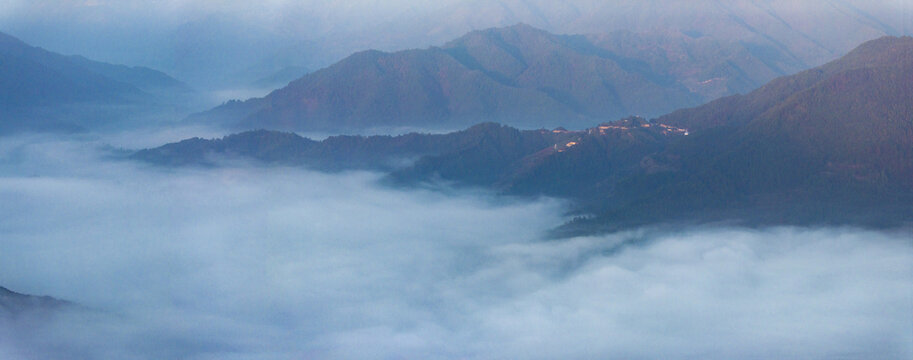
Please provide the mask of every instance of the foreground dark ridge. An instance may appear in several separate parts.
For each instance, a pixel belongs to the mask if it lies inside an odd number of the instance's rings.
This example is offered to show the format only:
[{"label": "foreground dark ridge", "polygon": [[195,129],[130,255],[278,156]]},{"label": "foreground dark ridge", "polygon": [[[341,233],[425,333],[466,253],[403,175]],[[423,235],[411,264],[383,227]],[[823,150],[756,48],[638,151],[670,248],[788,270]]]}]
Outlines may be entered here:
[{"label": "foreground dark ridge", "polygon": [[[135,153],[133,158],[161,165],[176,166],[194,165],[213,166],[232,158],[246,158],[269,164],[301,166],[324,171],[363,169],[391,172],[391,179],[402,183],[423,181],[432,176],[464,184],[491,186],[494,179],[523,176],[580,144],[588,143],[589,139],[599,139],[603,145],[618,147],[626,143],[634,147],[643,146],[653,149],[665,142],[664,137],[684,136],[687,130],[651,124],[640,118],[628,118],[583,131],[553,130],[520,130],[494,123],[483,123],[461,131],[445,134],[427,134],[413,133],[396,136],[334,136],[322,141],[314,141],[292,133],[262,130],[245,132],[211,140],[195,138]],[[435,164],[460,167],[468,172],[452,171],[436,168]]]},{"label": "foreground dark ridge", "polygon": [[586,131],[544,130],[523,131],[490,123],[446,135],[412,134],[394,137],[334,137],[318,143],[293,134],[264,131],[243,133],[216,140],[193,139],[136,153],[133,157],[163,165],[212,164],[213,157],[240,156],[273,163],[308,166],[319,169],[367,168],[389,172],[389,180],[402,185],[436,181],[493,188],[504,194],[561,196],[574,200],[581,214],[595,214],[577,219],[555,232],[559,237],[615,230],[664,222],[737,221],[749,224],[900,226],[913,220],[913,88],[913,39],[887,37],[864,44],[845,57],[818,68],[776,80],[750,94],[722,99],[697,108],[679,111],[649,122],[635,117],[599,125]]}]

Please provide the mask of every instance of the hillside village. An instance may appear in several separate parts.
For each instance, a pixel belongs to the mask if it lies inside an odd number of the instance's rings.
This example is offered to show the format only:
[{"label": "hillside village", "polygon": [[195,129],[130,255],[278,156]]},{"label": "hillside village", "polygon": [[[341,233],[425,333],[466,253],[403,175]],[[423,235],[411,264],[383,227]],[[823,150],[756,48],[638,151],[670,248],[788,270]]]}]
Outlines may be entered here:
[{"label": "hillside village", "polygon": [[558,152],[563,152],[579,144],[583,141],[582,135],[597,136],[603,136],[627,132],[633,130],[640,129],[657,131],[663,135],[670,136],[685,136],[689,135],[688,129],[674,126],[657,122],[655,120],[651,122],[640,116],[631,116],[616,121],[601,123],[595,127],[579,131],[570,131],[562,127],[550,131],[555,134],[578,134],[582,136],[571,141],[561,144],[555,144],[553,148]]}]

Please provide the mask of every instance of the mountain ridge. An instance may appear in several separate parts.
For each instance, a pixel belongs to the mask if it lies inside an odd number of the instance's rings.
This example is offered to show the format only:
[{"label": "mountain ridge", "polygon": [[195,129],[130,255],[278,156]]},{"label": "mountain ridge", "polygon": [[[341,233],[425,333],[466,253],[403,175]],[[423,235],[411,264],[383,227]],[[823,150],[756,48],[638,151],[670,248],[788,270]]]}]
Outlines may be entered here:
[{"label": "mountain ridge", "polygon": [[185,107],[197,96],[187,85],[158,71],[142,67],[132,67],[96,62],[80,56],[66,56],[32,46],[8,34],[0,33],[0,61],[4,66],[0,67],[0,106],[0,128],[9,131],[67,131],[103,125],[105,121],[98,119],[104,117],[124,118],[124,108]]},{"label": "mountain ridge", "polygon": [[[418,151],[395,153],[416,159],[410,162],[394,161],[372,169],[386,172],[390,184],[407,185],[442,182],[455,185],[484,187],[506,195],[564,197],[575,201],[575,214],[585,214],[556,231],[557,236],[571,236],[676,221],[740,221],[759,224],[848,224],[864,226],[895,226],[913,222],[913,102],[913,56],[905,56],[913,47],[913,37],[887,37],[864,44],[847,56],[817,68],[777,79],[749,94],[721,99],[693,109],[680,110],[651,120],[633,116],[582,130],[519,130],[495,124],[479,125],[463,131],[439,135],[410,134],[399,137],[334,137],[315,144],[335,143],[305,157],[250,137],[233,149],[254,149],[243,155],[263,160],[256,152],[265,148],[280,164],[320,163],[320,158],[337,165],[346,162],[358,169],[366,167],[356,159],[392,152],[399,138],[431,146]],[[167,165],[170,159],[199,159],[203,153],[230,153],[232,147],[223,147],[225,141],[195,139],[194,147],[174,148],[174,144],[138,152],[134,158]],[[704,114],[718,115],[713,121],[705,121]],[[447,146],[436,145],[441,139],[450,138]]]},{"label": "mountain ridge", "polygon": [[[620,32],[607,35],[556,35],[522,24],[512,26],[474,31],[441,46],[390,53],[372,50],[358,52],[331,66],[311,73],[264,97],[232,102],[192,117],[192,121],[207,121],[243,130],[262,128],[289,130],[349,131],[381,126],[417,126],[431,128],[463,127],[483,121],[493,121],[526,128],[565,126],[582,127],[635,114],[658,115],[681,107],[697,105],[718,96],[752,89],[782,73],[757,60],[743,45],[706,39],[694,39],[682,34],[649,35]],[[637,46],[641,42],[648,42],[653,46]],[[561,125],[554,119],[564,119]]]},{"label": "mountain ridge", "polygon": [[28,312],[41,312],[54,310],[66,307],[75,306],[75,304],[48,296],[40,296],[28,295],[15,292],[4,287],[0,286],[0,320],[14,319],[21,314]]}]

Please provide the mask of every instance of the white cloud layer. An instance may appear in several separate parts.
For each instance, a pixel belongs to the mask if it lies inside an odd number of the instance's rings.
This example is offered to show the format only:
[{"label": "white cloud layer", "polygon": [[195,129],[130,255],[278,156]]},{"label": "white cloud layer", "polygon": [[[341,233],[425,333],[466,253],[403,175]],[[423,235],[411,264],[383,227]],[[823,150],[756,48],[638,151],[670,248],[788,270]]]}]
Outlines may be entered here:
[{"label": "white cloud layer", "polygon": [[104,159],[94,141],[0,137],[0,285],[27,293],[48,294],[78,302],[93,310],[46,319],[23,319],[0,327],[0,357],[7,359],[57,358],[120,359],[386,359],[390,358],[547,359],[621,358],[708,359],[909,359],[913,354],[913,242],[909,233],[842,229],[777,228],[758,230],[734,228],[696,228],[674,231],[647,230],[559,241],[541,240],[541,233],[561,222],[559,201],[515,202],[475,193],[442,194],[421,190],[395,190],[376,186],[373,173],[321,174],[294,169],[248,167],[166,170]]}]

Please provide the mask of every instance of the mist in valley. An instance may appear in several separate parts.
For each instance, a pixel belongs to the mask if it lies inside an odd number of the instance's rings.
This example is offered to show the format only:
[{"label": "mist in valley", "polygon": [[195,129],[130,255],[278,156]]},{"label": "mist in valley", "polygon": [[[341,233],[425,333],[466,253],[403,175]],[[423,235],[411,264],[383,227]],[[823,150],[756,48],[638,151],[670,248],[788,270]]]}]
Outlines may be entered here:
[{"label": "mist in valley", "polygon": [[[727,224],[655,224],[608,234],[556,239],[549,234],[574,218],[610,220],[578,213],[581,198],[514,197],[489,189],[444,184],[390,185],[390,172],[352,171],[324,172],[230,157],[234,151],[289,161],[302,146],[277,133],[247,134],[256,141],[214,145],[200,141],[159,151],[178,160],[225,144],[213,166],[159,166],[129,158],[132,153],[191,138],[218,139],[240,130],[285,129],[318,141],[344,133],[363,135],[439,134],[469,128],[464,123],[439,121],[460,107],[485,109],[499,98],[483,91],[519,80],[487,74],[515,62],[525,71],[529,67],[501,37],[522,32],[539,70],[520,74],[533,83],[526,92],[491,93],[508,100],[486,112],[468,112],[466,120],[491,121],[543,114],[545,127],[598,128],[599,120],[536,113],[543,98],[571,104],[578,101],[549,89],[562,84],[600,105],[606,96],[579,85],[594,66],[593,50],[627,82],[599,83],[616,95],[652,77],[675,89],[739,77],[729,70],[763,78],[716,89],[702,101],[753,89],[772,79],[836,59],[867,40],[913,32],[913,3],[906,1],[823,0],[819,1],[502,0],[390,1],[208,1],[8,0],[0,4],[0,60],[7,61],[0,103],[0,168],[0,360],[103,359],[889,359],[913,359],[913,228],[834,227],[751,227]],[[520,137],[507,130],[501,137],[478,130],[440,154],[423,148],[437,139],[387,139],[390,154],[411,154],[390,164],[406,165],[420,157],[463,160],[442,168],[481,173]],[[428,62],[407,62],[393,53],[352,65],[352,70],[297,84],[343,110],[326,124],[354,123],[356,127],[280,127],[295,122],[314,123],[295,106],[318,102],[291,89],[281,96],[242,103],[227,100],[263,97],[302,77],[367,49],[435,54]],[[561,174],[608,163],[616,147],[589,147],[582,132],[491,168],[522,170],[551,155],[589,149],[599,157],[551,157],[563,162],[529,184],[559,185]],[[637,118],[638,127],[602,123],[609,136],[600,146],[659,127],[687,131]],[[410,103],[459,79],[477,79],[465,84],[465,94],[483,94],[475,104],[457,96]],[[676,169],[669,157],[637,156],[631,168],[652,175]],[[488,70],[458,55],[469,47],[441,50],[460,38],[493,56]],[[888,173],[849,162],[835,165],[850,178],[883,182]],[[346,138],[320,156],[343,159],[376,146]],[[602,201],[620,172],[596,173],[592,201]],[[353,122],[359,109],[367,115],[414,116],[419,122]],[[875,107],[886,121],[904,122],[902,96],[894,107]],[[662,92],[631,92],[632,98],[672,103]],[[903,146],[894,127],[873,128],[872,132]],[[606,47],[586,46],[573,34],[597,34]],[[265,109],[285,115],[272,124],[254,116]],[[729,151],[722,147],[693,148],[695,153]],[[679,70],[694,76],[677,82],[671,75]],[[356,89],[375,89],[343,102]],[[644,58],[627,58],[609,44]],[[525,130],[541,127],[531,122],[513,125]],[[102,65],[70,54],[126,66]],[[855,108],[880,102],[866,97]],[[684,58],[692,67],[669,67]],[[132,88],[135,99],[118,98]]]},{"label": "mist in valley", "polygon": [[749,228],[698,226],[667,230],[648,228],[609,235],[556,240],[544,238],[548,230],[563,223],[567,204],[556,199],[517,200],[472,190],[394,189],[379,185],[380,174],[361,172],[328,174],[299,169],[235,163],[219,168],[164,169],[122,160],[110,148],[137,148],[185,133],[123,134],[86,136],[39,135],[0,137],[0,284],[23,293],[48,295],[76,303],[76,307],[0,320],[0,356],[6,359],[101,358],[141,359],[452,358],[786,358],[909,358],[913,353],[913,324],[909,320],[913,290],[913,242],[908,231],[879,231],[851,228]]}]

